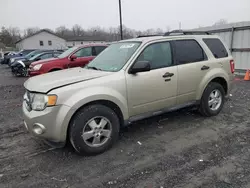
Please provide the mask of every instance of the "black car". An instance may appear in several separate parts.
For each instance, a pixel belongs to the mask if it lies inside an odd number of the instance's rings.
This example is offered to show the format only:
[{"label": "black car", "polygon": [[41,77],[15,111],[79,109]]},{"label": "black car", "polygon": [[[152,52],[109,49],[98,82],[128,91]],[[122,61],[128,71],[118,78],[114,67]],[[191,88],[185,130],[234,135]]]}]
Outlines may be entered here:
[{"label": "black car", "polygon": [[45,51],[47,52],[42,52],[28,59],[26,59],[16,60],[11,66],[12,73],[17,76],[27,76],[27,71],[31,63],[37,61],[45,59],[54,58],[55,58],[61,54],[63,52],[59,51]]}]

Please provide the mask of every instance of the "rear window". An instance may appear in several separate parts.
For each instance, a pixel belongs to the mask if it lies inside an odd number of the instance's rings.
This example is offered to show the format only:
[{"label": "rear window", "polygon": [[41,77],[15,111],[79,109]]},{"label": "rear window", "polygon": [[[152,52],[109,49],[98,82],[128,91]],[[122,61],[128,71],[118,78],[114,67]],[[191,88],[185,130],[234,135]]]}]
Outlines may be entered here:
[{"label": "rear window", "polygon": [[211,51],[213,54],[215,58],[221,58],[228,57],[228,53],[225,47],[222,42],[218,39],[214,38],[211,38],[207,39],[203,39],[203,40],[208,47]]},{"label": "rear window", "polygon": [[178,41],[174,41],[175,55],[176,60],[177,64],[183,64],[197,62],[203,61],[207,59],[207,57],[200,45],[194,40],[176,40]]}]

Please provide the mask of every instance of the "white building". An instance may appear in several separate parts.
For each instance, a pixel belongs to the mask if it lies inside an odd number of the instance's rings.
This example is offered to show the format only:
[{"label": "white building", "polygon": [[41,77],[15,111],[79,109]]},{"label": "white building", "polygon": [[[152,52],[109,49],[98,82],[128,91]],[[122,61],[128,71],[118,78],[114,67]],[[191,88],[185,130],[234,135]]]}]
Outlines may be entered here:
[{"label": "white building", "polygon": [[65,49],[67,48],[66,44],[66,40],[58,36],[49,30],[44,29],[37,32],[30,36],[24,38],[16,42],[16,46],[19,50],[24,49]]},{"label": "white building", "polygon": [[89,44],[98,43],[98,44],[102,43],[106,43],[104,39],[103,41],[102,39],[95,36],[96,37],[92,36],[94,37],[90,36],[78,36],[76,37],[72,37],[68,38],[66,44],[67,42],[67,47],[71,47],[81,45]]}]

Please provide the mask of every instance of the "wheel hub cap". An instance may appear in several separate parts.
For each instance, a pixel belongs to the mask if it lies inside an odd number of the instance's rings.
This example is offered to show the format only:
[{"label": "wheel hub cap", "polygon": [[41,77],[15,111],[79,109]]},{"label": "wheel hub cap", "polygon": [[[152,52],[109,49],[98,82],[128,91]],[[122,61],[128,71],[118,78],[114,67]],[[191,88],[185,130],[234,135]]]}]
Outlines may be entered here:
[{"label": "wheel hub cap", "polygon": [[209,97],[208,105],[211,110],[215,111],[219,109],[222,103],[222,96],[221,92],[217,89],[216,89],[212,91]]},{"label": "wheel hub cap", "polygon": [[83,129],[82,136],[83,139],[86,144],[91,147],[99,147],[103,145],[107,142],[111,135],[112,129],[111,123],[108,119],[104,117],[99,116],[91,119],[86,123]]}]

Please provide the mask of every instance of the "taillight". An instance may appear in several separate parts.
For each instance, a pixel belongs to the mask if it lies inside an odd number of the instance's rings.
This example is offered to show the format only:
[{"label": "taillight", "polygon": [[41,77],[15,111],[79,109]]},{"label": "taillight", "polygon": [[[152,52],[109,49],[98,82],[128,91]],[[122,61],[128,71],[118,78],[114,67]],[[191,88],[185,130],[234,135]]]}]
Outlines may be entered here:
[{"label": "taillight", "polygon": [[235,71],[235,65],[234,60],[230,60],[230,64],[231,72],[234,73]]}]

